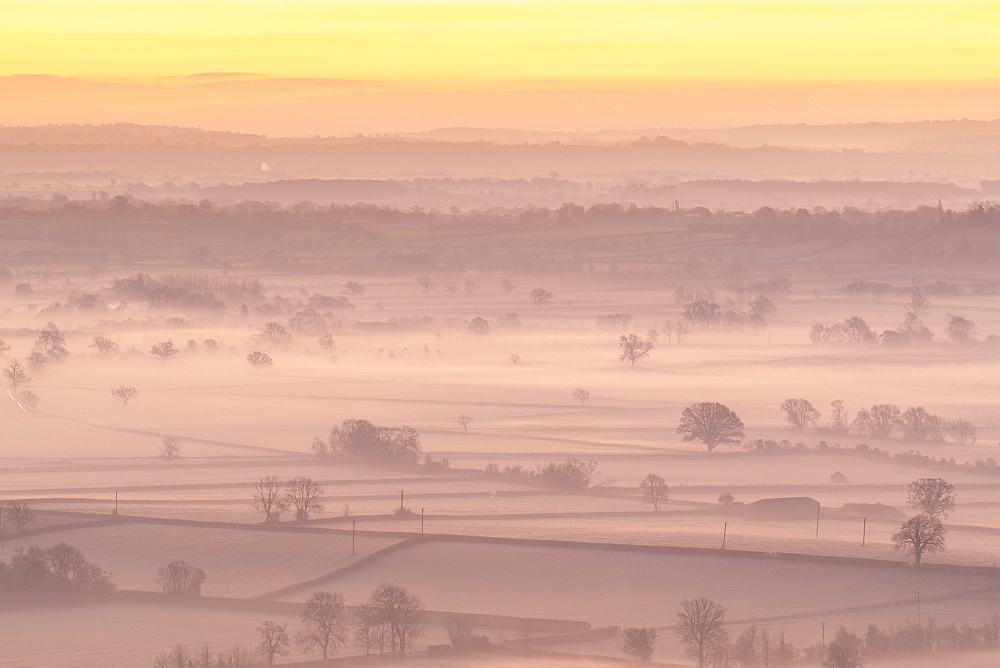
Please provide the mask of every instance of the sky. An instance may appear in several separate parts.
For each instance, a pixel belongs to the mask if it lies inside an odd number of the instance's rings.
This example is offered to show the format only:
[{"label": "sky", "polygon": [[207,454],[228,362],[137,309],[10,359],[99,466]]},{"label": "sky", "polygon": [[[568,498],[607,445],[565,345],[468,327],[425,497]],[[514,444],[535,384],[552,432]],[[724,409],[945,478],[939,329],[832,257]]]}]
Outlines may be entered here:
[{"label": "sky", "polygon": [[133,120],[187,124],[293,134],[394,131],[457,125],[512,125],[552,129],[581,129],[728,125],[759,122],[819,122],[990,117],[1000,99],[1000,7],[997,2],[827,1],[617,1],[337,2],[318,0],[98,0],[5,0],[0,35],[0,124]]}]

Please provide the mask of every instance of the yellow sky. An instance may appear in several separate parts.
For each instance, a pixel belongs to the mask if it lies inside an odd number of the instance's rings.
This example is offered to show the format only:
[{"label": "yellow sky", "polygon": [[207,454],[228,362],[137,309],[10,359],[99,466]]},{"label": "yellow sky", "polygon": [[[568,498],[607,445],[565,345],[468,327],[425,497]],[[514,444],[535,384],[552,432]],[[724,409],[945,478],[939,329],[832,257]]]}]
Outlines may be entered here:
[{"label": "yellow sky", "polygon": [[359,80],[399,89],[460,89],[481,90],[538,87],[654,88],[663,85],[866,83],[964,83],[996,80],[1000,58],[1000,3],[953,0],[861,2],[668,1],[664,2],[333,2],[317,0],[246,1],[122,0],[4,0],[0,28],[0,75],[43,74],[91,79],[168,77],[207,72],[250,72],[272,77],[303,77]]},{"label": "yellow sky", "polygon": [[956,0],[808,1],[701,0],[648,2],[630,0],[469,2],[282,0],[0,0],[0,124],[136,121],[194,125],[293,134],[420,129],[452,124],[560,128],[654,127],[724,125],[769,122],[825,122],[995,117],[1000,101],[1000,3]]}]

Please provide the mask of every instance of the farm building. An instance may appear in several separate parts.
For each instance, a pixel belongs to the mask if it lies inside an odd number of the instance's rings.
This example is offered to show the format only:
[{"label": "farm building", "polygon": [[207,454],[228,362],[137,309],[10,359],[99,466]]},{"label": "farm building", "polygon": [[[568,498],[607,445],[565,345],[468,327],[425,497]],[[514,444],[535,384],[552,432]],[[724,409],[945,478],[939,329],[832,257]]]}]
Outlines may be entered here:
[{"label": "farm building", "polygon": [[809,497],[785,497],[783,498],[770,498],[757,500],[749,505],[749,514],[754,517],[766,517],[780,519],[803,519],[815,517],[820,506],[819,502]]}]

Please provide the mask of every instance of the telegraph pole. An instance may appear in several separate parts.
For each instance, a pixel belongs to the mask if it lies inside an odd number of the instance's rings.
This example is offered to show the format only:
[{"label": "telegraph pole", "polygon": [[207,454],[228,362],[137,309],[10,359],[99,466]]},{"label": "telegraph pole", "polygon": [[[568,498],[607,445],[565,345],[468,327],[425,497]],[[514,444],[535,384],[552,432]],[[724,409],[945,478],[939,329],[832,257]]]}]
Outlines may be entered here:
[{"label": "telegraph pole", "polygon": [[815,536],[818,540],[820,517],[821,506],[818,506],[817,509],[816,525]]},{"label": "telegraph pole", "polygon": [[355,549],[356,522],[356,520],[352,522],[352,556],[356,554]]},{"label": "telegraph pole", "polygon": [[425,534],[424,533],[424,508],[421,508],[421,535]]},{"label": "telegraph pole", "polygon": [[866,539],[866,527],[867,519],[865,516],[863,523],[863,534],[862,547],[865,547]]},{"label": "telegraph pole", "polygon": [[720,549],[725,550],[727,531],[728,526],[728,522],[727,521],[725,524],[724,522],[724,533],[723,537],[722,548]]}]

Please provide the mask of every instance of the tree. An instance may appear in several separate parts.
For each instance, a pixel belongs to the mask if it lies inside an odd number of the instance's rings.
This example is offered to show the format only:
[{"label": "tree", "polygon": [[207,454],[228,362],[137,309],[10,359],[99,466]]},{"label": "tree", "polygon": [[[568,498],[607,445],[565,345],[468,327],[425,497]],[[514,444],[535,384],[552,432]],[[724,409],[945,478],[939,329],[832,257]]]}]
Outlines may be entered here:
[{"label": "tree", "polygon": [[908,313],[912,315],[919,321],[926,312],[930,310],[931,304],[929,300],[925,295],[923,288],[919,284],[915,284],[912,289],[910,299],[904,306]]},{"label": "tree", "polygon": [[303,626],[297,640],[299,646],[306,650],[318,648],[322,651],[323,659],[327,659],[330,652],[335,652],[339,646],[346,642],[347,628],[345,621],[345,602],[341,593],[315,592],[306,600],[301,616]]},{"label": "tree", "polygon": [[578,388],[573,391],[573,397],[580,402],[582,407],[589,400],[590,396],[590,392],[583,388]]},{"label": "tree", "polygon": [[951,314],[947,314],[948,322],[945,329],[946,334],[951,342],[958,345],[965,345],[976,341],[977,328],[976,324],[972,321],[960,316],[955,316]]},{"label": "tree", "polygon": [[31,378],[28,374],[24,366],[17,359],[13,359],[4,367],[3,372],[12,390],[16,391],[19,385],[30,382]]},{"label": "tree", "polygon": [[786,399],[781,405],[781,409],[784,413],[788,422],[800,430],[816,422],[822,415],[808,400],[800,398],[796,399],[792,399]]},{"label": "tree", "polygon": [[265,516],[265,522],[279,522],[281,514],[289,508],[289,501],[283,493],[283,484],[277,476],[262,476],[255,485],[252,503],[254,509],[259,513]]},{"label": "tree", "polygon": [[65,337],[54,323],[49,322],[42,330],[35,342],[33,350],[43,355],[47,361],[60,361],[69,356],[66,346],[66,342]]},{"label": "tree", "polygon": [[289,654],[290,640],[287,630],[287,624],[280,624],[266,619],[261,625],[256,628],[261,637],[261,641],[258,646],[258,652],[265,658],[267,665],[273,665],[276,654],[282,656]]},{"label": "tree", "polygon": [[161,449],[160,450],[162,459],[166,461],[168,465],[172,463],[173,460],[179,457],[179,439],[175,437],[165,437],[162,441]]},{"label": "tree", "polygon": [[365,293],[366,287],[358,282],[353,280],[345,282],[344,293],[353,297],[360,297]]},{"label": "tree", "polygon": [[710,453],[719,443],[737,443],[745,436],[743,423],[736,413],[722,404],[710,402],[702,402],[691,405],[683,411],[677,432],[683,434],[683,441],[700,441],[705,443]]},{"label": "tree", "polygon": [[861,668],[865,665],[862,656],[862,641],[857,635],[849,631],[844,627],[840,627],[834,639],[827,648],[825,657],[822,663],[822,668]]},{"label": "tree", "polygon": [[530,294],[530,301],[540,308],[544,304],[553,298],[553,294],[547,290],[540,288],[534,288]]},{"label": "tree", "polygon": [[366,602],[360,605],[356,606],[353,625],[356,646],[365,648],[366,654],[370,654],[373,648],[377,648],[380,654],[384,652],[389,635],[388,627],[381,611]]},{"label": "tree", "polygon": [[247,354],[246,360],[249,365],[258,371],[263,368],[267,368],[273,366],[273,359],[266,353],[258,351],[253,351]]},{"label": "tree", "polygon": [[925,513],[921,513],[911,518],[904,523],[899,532],[893,535],[891,539],[896,550],[902,550],[906,553],[912,553],[915,558],[915,564],[920,567],[922,555],[926,552],[935,552],[943,550],[945,546],[945,527],[939,520]]},{"label": "tree", "polygon": [[923,407],[910,407],[900,416],[900,423],[903,429],[905,439],[919,441],[931,440],[936,441],[942,440],[945,426],[944,420],[938,416],[930,413]]},{"label": "tree", "polygon": [[858,349],[863,346],[871,346],[875,344],[877,340],[877,336],[865,319],[859,316],[852,316],[844,320],[843,327],[849,342],[853,342]]},{"label": "tree", "polygon": [[945,430],[955,441],[958,445],[975,445],[978,436],[976,427],[970,421],[962,419],[956,419],[946,423]]},{"label": "tree", "polygon": [[467,428],[468,424],[472,422],[473,418],[467,415],[463,414],[458,417],[458,423],[462,425],[465,432],[467,432]]},{"label": "tree", "polygon": [[848,419],[848,415],[842,400],[835,400],[831,402],[832,411],[830,428],[838,432],[846,432],[849,426]]},{"label": "tree", "polygon": [[172,340],[167,340],[158,343],[152,346],[149,351],[150,354],[160,359],[161,365],[165,365],[165,363],[178,355],[179,351],[174,345]]},{"label": "tree", "polygon": [[619,360],[623,362],[627,360],[633,366],[640,359],[648,355],[655,345],[650,341],[643,341],[636,333],[625,335],[621,335],[619,342],[619,347],[620,351]]},{"label": "tree", "polygon": [[512,353],[509,359],[511,363],[516,366],[516,365],[520,363],[521,359],[519,354],[515,353]]},{"label": "tree", "polygon": [[909,484],[907,492],[907,505],[918,509],[923,513],[933,518],[946,517],[956,507],[956,494],[954,486],[940,478],[921,478]]},{"label": "tree", "polygon": [[[17,396],[17,400],[26,411],[35,411],[37,408],[40,400],[38,395],[30,390],[21,390]],[[958,424],[965,421],[956,421],[955,425]],[[973,434],[972,444],[974,444],[975,438]]]},{"label": "tree", "polygon": [[627,655],[632,656],[643,662],[648,662],[654,652],[654,646],[657,633],[655,629],[628,627],[623,630],[623,637],[624,641],[622,651]]},{"label": "tree", "polygon": [[261,343],[270,348],[280,347],[285,345],[291,340],[291,335],[285,326],[275,321],[268,321],[257,338]]},{"label": "tree", "polygon": [[334,359],[334,353],[336,349],[336,340],[328,333],[318,339],[319,346],[327,351],[330,359]]},{"label": "tree", "polygon": [[735,496],[730,492],[728,491],[721,494],[716,500],[724,507],[722,508],[728,509],[735,501]]},{"label": "tree", "polygon": [[193,663],[193,657],[186,645],[178,643],[173,645],[169,652],[158,654],[154,659],[154,668],[189,668]]},{"label": "tree", "polygon": [[381,584],[371,595],[368,603],[380,616],[387,628],[389,644],[394,655],[400,657],[405,655],[407,642],[419,636],[423,632],[420,625],[424,607],[422,601],[402,587],[390,584]]},{"label": "tree", "polygon": [[11,351],[11,346],[7,343],[0,337],[0,356],[5,355],[10,349]]},{"label": "tree", "polygon": [[94,336],[89,347],[94,348],[100,356],[109,357],[115,354],[119,351],[119,345],[105,336]]},{"label": "tree", "polygon": [[418,284],[424,291],[426,295],[437,287],[435,283],[430,276],[423,275],[416,278]]},{"label": "tree", "polygon": [[41,372],[48,362],[48,358],[40,352],[31,352],[27,359],[29,368],[36,372]]},{"label": "tree", "polygon": [[501,282],[501,287],[505,293],[509,294],[511,292],[517,287],[510,279],[503,279]]},{"label": "tree", "polygon": [[477,316],[471,320],[467,328],[469,333],[475,336],[482,336],[490,334],[491,328],[489,321],[481,317]]},{"label": "tree", "polygon": [[658,511],[659,503],[667,500],[669,495],[669,489],[663,477],[653,474],[648,474],[642,481],[639,486],[644,498],[645,502],[651,503],[654,507],[654,512]]},{"label": "tree", "polygon": [[131,386],[122,385],[110,391],[113,398],[123,403],[123,410],[127,408],[127,403],[132,400],[137,396],[137,389]]},{"label": "tree", "polygon": [[718,603],[705,597],[700,597],[681,601],[681,611],[677,612],[678,621],[676,632],[685,646],[687,655],[697,661],[699,668],[703,668],[711,652],[718,647],[728,642],[728,634],[723,627],[726,609]]},{"label": "tree", "polygon": [[201,587],[208,580],[204,571],[183,560],[173,561],[158,569],[155,581],[162,591],[166,593],[197,596],[201,596]]},{"label": "tree", "polygon": [[318,501],[325,490],[310,478],[299,476],[287,480],[285,484],[286,497],[290,505],[295,507],[295,518],[300,521],[308,519],[310,514],[321,512],[325,506]]},{"label": "tree", "polygon": [[7,508],[11,520],[14,524],[17,532],[19,532],[34,519],[34,512],[30,504],[26,502],[20,502],[16,501],[10,503]]},{"label": "tree", "polygon": [[857,420],[865,420],[868,428],[873,436],[887,438],[891,435],[892,429],[900,424],[901,418],[901,412],[898,406],[890,404],[879,404],[873,406],[868,410],[863,413],[859,411]]}]

